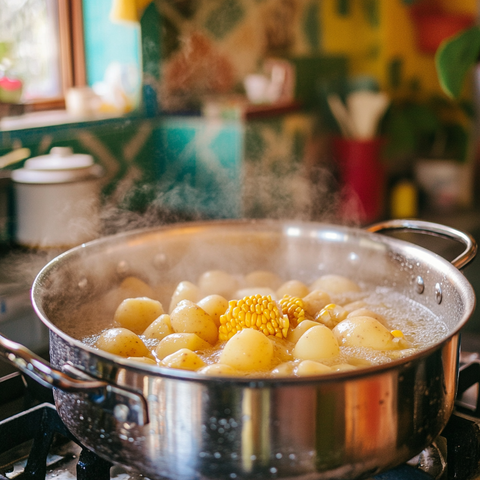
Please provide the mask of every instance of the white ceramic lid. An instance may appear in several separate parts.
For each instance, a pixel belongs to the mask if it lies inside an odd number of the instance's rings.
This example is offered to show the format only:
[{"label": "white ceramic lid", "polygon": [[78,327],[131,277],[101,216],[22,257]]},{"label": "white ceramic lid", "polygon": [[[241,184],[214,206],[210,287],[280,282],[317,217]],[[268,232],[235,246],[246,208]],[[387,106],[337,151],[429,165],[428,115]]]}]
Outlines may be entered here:
[{"label": "white ceramic lid", "polygon": [[49,155],[45,155],[32,158],[26,161],[23,168],[12,171],[12,180],[18,183],[47,184],[50,183],[67,183],[97,178],[102,175],[103,170],[99,165],[95,164],[92,156],[87,154],[74,154],[72,149],[68,147],[53,147]]}]

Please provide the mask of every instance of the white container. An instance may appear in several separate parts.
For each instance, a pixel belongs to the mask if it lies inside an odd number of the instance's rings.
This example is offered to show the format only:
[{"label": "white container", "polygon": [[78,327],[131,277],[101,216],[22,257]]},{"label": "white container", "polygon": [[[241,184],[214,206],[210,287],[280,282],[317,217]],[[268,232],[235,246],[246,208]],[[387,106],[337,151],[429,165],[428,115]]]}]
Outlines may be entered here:
[{"label": "white container", "polygon": [[440,211],[450,211],[460,206],[462,191],[469,187],[464,182],[462,172],[465,166],[454,160],[440,159],[419,159],[415,167],[415,178],[418,184],[423,190],[425,194],[429,208]]},{"label": "white container", "polygon": [[87,117],[98,113],[101,105],[101,98],[89,87],[75,87],[67,90],[65,97],[66,108],[67,112],[73,116],[80,117]]},{"label": "white container", "polygon": [[27,160],[23,168],[12,171],[12,179],[14,183],[15,201],[17,222],[16,239],[19,244],[35,248],[69,248],[96,238],[99,233],[100,186],[99,179],[103,172],[101,167],[95,164],[91,155],[75,154],[69,147],[53,147],[49,154]]}]

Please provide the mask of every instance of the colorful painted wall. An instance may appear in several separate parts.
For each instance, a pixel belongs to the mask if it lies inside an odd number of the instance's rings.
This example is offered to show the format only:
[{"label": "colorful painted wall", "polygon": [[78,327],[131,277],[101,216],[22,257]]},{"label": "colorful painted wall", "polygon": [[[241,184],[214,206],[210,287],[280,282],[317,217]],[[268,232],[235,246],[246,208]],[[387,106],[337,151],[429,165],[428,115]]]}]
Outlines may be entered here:
[{"label": "colorful painted wall", "polygon": [[[475,19],[477,14],[477,0],[461,0],[453,2],[445,0],[436,0],[430,2],[393,0],[386,1],[374,0],[354,0],[348,1],[328,0],[321,2],[320,19],[324,52],[336,54],[345,54],[350,58],[351,75],[374,75],[378,80],[382,88],[395,96],[407,96],[413,87],[427,95],[442,94],[435,69],[434,51],[423,51],[419,43],[419,33],[426,33],[425,27],[419,27],[415,20],[415,9],[423,4],[428,5],[433,13],[443,12],[452,15],[449,22],[453,23],[459,14]],[[442,26],[437,26],[437,31],[441,30]]]},{"label": "colorful painted wall", "polygon": [[[159,2],[164,28],[164,34],[162,66],[165,98],[174,91],[213,91],[227,92],[238,91],[245,76],[261,70],[263,61],[270,57],[281,57],[294,61],[299,58],[332,56],[348,58],[350,76],[367,75],[375,77],[381,88],[396,96],[406,96],[414,88],[428,95],[441,93],[434,64],[434,51],[424,51],[419,43],[419,33],[425,34],[428,28],[423,25],[418,27],[419,13],[424,14],[426,10],[449,17],[447,21],[451,26],[463,16],[472,21],[477,17],[477,0],[462,0],[451,2],[444,0],[269,0],[258,1],[225,0],[218,2],[170,1]],[[446,28],[441,25],[434,27],[437,33]]]},{"label": "colorful painted wall", "polygon": [[[311,183],[305,180],[311,173],[310,166],[322,164],[322,137],[326,132],[316,116],[321,83],[363,75],[373,76],[382,88],[394,95],[406,95],[414,85],[426,95],[440,92],[434,67],[433,54],[418,50],[411,14],[411,3],[404,0],[221,0],[217,2],[177,1],[165,0],[148,5],[142,23],[144,86],[149,86],[160,105],[165,98],[165,85],[154,83],[171,73],[171,90],[180,85],[179,95],[193,92],[197,99],[205,93],[242,93],[242,80],[245,75],[260,70],[264,60],[273,56],[291,60],[297,71],[296,95],[305,108],[291,114],[279,114],[253,121],[211,121],[190,110],[190,115],[164,116],[155,109],[141,108],[135,116],[122,119],[0,132],[0,154],[20,146],[30,147],[33,155],[45,154],[51,146],[70,145],[77,152],[91,153],[107,170],[109,177],[104,190],[112,203],[145,210],[150,202],[159,202],[192,215],[219,216],[293,216],[299,212],[305,216],[311,212]],[[433,2],[446,11],[474,15],[476,11],[476,0],[442,1]],[[197,62],[190,64],[192,39]],[[214,191],[221,194],[216,199],[210,194]],[[88,55],[94,55],[96,48],[90,48]],[[263,180],[268,177],[275,180],[267,184]]]}]

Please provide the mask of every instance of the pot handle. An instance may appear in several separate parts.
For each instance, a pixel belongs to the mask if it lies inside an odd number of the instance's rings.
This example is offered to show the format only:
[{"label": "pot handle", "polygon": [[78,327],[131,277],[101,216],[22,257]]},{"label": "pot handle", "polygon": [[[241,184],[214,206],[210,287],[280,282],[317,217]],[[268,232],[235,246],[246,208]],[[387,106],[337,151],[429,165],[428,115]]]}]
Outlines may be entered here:
[{"label": "pot handle", "polygon": [[47,388],[56,388],[67,393],[83,393],[88,395],[89,399],[106,411],[112,414],[118,421],[135,423],[141,426],[148,423],[148,409],[146,400],[140,393],[110,384],[105,381],[96,379],[70,365],[64,366],[70,375],[55,369],[47,362],[25,347],[0,335],[0,359],[3,358],[29,377]]},{"label": "pot handle", "polygon": [[367,232],[378,233],[384,231],[413,231],[416,233],[423,233],[435,236],[451,239],[460,242],[465,246],[465,250],[451,262],[457,269],[461,269],[468,265],[476,256],[477,248],[477,244],[474,238],[469,234],[444,225],[426,221],[418,220],[409,220],[400,219],[396,220],[391,220],[374,224],[366,228]]}]

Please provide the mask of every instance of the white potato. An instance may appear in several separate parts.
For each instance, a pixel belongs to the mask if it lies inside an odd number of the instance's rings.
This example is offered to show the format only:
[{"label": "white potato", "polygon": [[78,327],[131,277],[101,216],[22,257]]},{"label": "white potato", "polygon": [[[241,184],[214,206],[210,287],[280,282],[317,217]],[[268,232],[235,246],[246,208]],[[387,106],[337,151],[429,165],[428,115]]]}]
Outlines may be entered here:
[{"label": "white potato", "polygon": [[148,349],[138,335],[137,335],[128,329],[119,327],[121,328],[112,328],[105,331],[100,335],[96,343],[96,347],[107,352],[124,357],[148,357],[151,355]]},{"label": "white potato", "polygon": [[114,322],[122,327],[127,328],[135,333],[140,334],[157,318],[164,313],[163,306],[159,301],[146,297],[126,298],[118,307],[114,315]]},{"label": "white potato", "polygon": [[133,276],[129,276],[124,279],[120,284],[119,289],[124,292],[127,296],[124,298],[135,297],[146,297],[156,299],[156,294],[153,288],[149,285],[140,279]]},{"label": "white potato", "polygon": [[399,343],[386,327],[374,318],[366,316],[359,316],[347,318],[334,327],[333,332],[340,345],[352,347],[365,347],[377,350],[393,350],[402,348]]},{"label": "white potato", "polygon": [[295,346],[293,351],[293,355],[296,359],[319,361],[332,358],[336,356],[340,353],[338,342],[330,329],[323,325],[318,325],[309,329],[300,337]]},{"label": "white potato", "polygon": [[172,328],[178,333],[195,333],[201,338],[213,345],[215,344],[218,338],[218,328],[211,316],[196,304],[188,300],[182,300],[175,308],[170,315]]},{"label": "white potato", "polygon": [[366,308],[360,308],[348,313],[347,318],[362,316],[367,316],[375,319],[380,322],[380,323],[386,327],[388,327],[387,321],[385,317],[384,316],[370,310]]},{"label": "white potato", "polygon": [[369,359],[353,356],[349,356],[348,360],[349,364],[358,368],[360,368],[367,367],[372,365],[372,363]]},{"label": "white potato", "polygon": [[331,329],[341,321],[347,317],[347,313],[343,307],[339,305],[333,304],[329,304],[317,313],[314,320],[326,326]]},{"label": "white potato", "polygon": [[148,339],[161,340],[166,336],[170,334],[174,333],[174,331],[171,324],[171,320],[169,314],[162,314],[149,325],[143,333],[143,336]]},{"label": "white potato", "polygon": [[181,300],[189,300],[193,302],[197,302],[201,297],[199,289],[196,285],[191,282],[187,281],[181,281],[177,286],[171,298],[169,309],[170,314]]},{"label": "white potato", "polygon": [[356,366],[346,363],[341,363],[343,364],[338,364],[331,366],[332,370],[340,372],[356,370],[357,368]]},{"label": "white potato", "polygon": [[200,373],[211,376],[242,376],[242,372],[235,369],[229,365],[218,363],[214,364],[208,365],[197,371]]},{"label": "white potato", "polygon": [[277,300],[277,295],[275,291],[270,288],[266,287],[248,287],[250,288],[245,288],[238,290],[233,294],[233,298],[237,299],[241,299],[247,296],[257,295],[258,294],[262,296],[271,296],[272,300]]},{"label": "white potato", "polygon": [[343,307],[347,313],[348,314],[358,309],[365,308],[367,304],[364,300],[358,300],[347,304],[343,305]]},{"label": "white potato", "polygon": [[298,376],[309,376],[329,373],[333,372],[332,368],[316,361],[310,360],[304,360],[297,366],[296,372]]},{"label": "white potato", "polygon": [[315,281],[310,287],[311,290],[315,290],[317,289],[325,291],[332,294],[338,294],[350,292],[359,292],[362,290],[358,284],[344,276],[333,274],[327,274],[329,275],[324,275]]},{"label": "white potato", "polygon": [[220,295],[212,294],[200,300],[197,305],[210,315],[218,328],[220,325],[220,316],[224,314],[228,307],[228,302],[225,298]]},{"label": "white potato", "polygon": [[393,350],[388,352],[387,354],[389,358],[394,359],[404,358],[408,356],[413,355],[417,349],[407,344],[406,345],[403,350]]},{"label": "white potato", "polygon": [[287,377],[294,376],[295,372],[295,363],[291,361],[287,362],[285,362],[280,364],[274,368],[271,372],[272,377]]},{"label": "white potato", "polygon": [[163,364],[167,367],[179,369],[196,371],[205,366],[205,362],[194,352],[186,348],[183,348],[170,355],[163,359]]},{"label": "white potato", "polygon": [[107,293],[102,300],[104,309],[114,312],[124,299],[142,297],[147,297],[155,300],[159,300],[158,296],[150,286],[136,277],[130,276],[124,279],[119,286],[114,288]]},{"label": "white potato", "polygon": [[272,342],[261,332],[250,328],[246,328],[235,334],[225,345],[219,359],[219,363],[226,364],[236,369],[243,371],[261,371],[270,369],[273,360],[274,348]]},{"label": "white potato", "polygon": [[303,298],[304,310],[310,317],[314,318],[317,313],[327,305],[331,303],[330,295],[326,292],[319,290],[313,290],[307,295]]},{"label": "white potato", "polygon": [[158,359],[162,360],[169,355],[181,349],[186,348],[192,351],[205,351],[211,348],[211,345],[194,333],[173,333],[163,338],[157,346],[155,352]]},{"label": "white potato", "polygon": [[289,331],[287,337],[288,342],[297,343],[300,338],[307,330],[311,328],[319,325],[319,323],[311,320],[305,320],[300,323],[294,329]]},{"label": "white potato", "polygon": [[271,289],[275,291],[281,286],[282,282],[279,276],[274,273],[269,271],[258,270],[249,273],[245,277],[245,283],[246,287],[262,287]]},{"label": "white potato", "polygon": [[269,339],[272,344],[274,348],[274,357],[277,362],[285,362],[289,361],[293,359],[290,346],[285,342],[285,340],[275,336],[269,336]]},{"label": "white potato", "polygon": [[198,285],[202,296],[207,296],[213,294],[221,295],[227,299],[231,299],[233,294],[238,288],[238,282],[235,277],[221,270],[213,270],[202,273],[198,281]]},{"label": "white potato", "polygon": [[285,294],[290,296],[302,298],[308,295],[310,291],[308,287],[302,282],[297,280],[291,280],[282,284],[277,290],[277,298],[283,298]]}]

